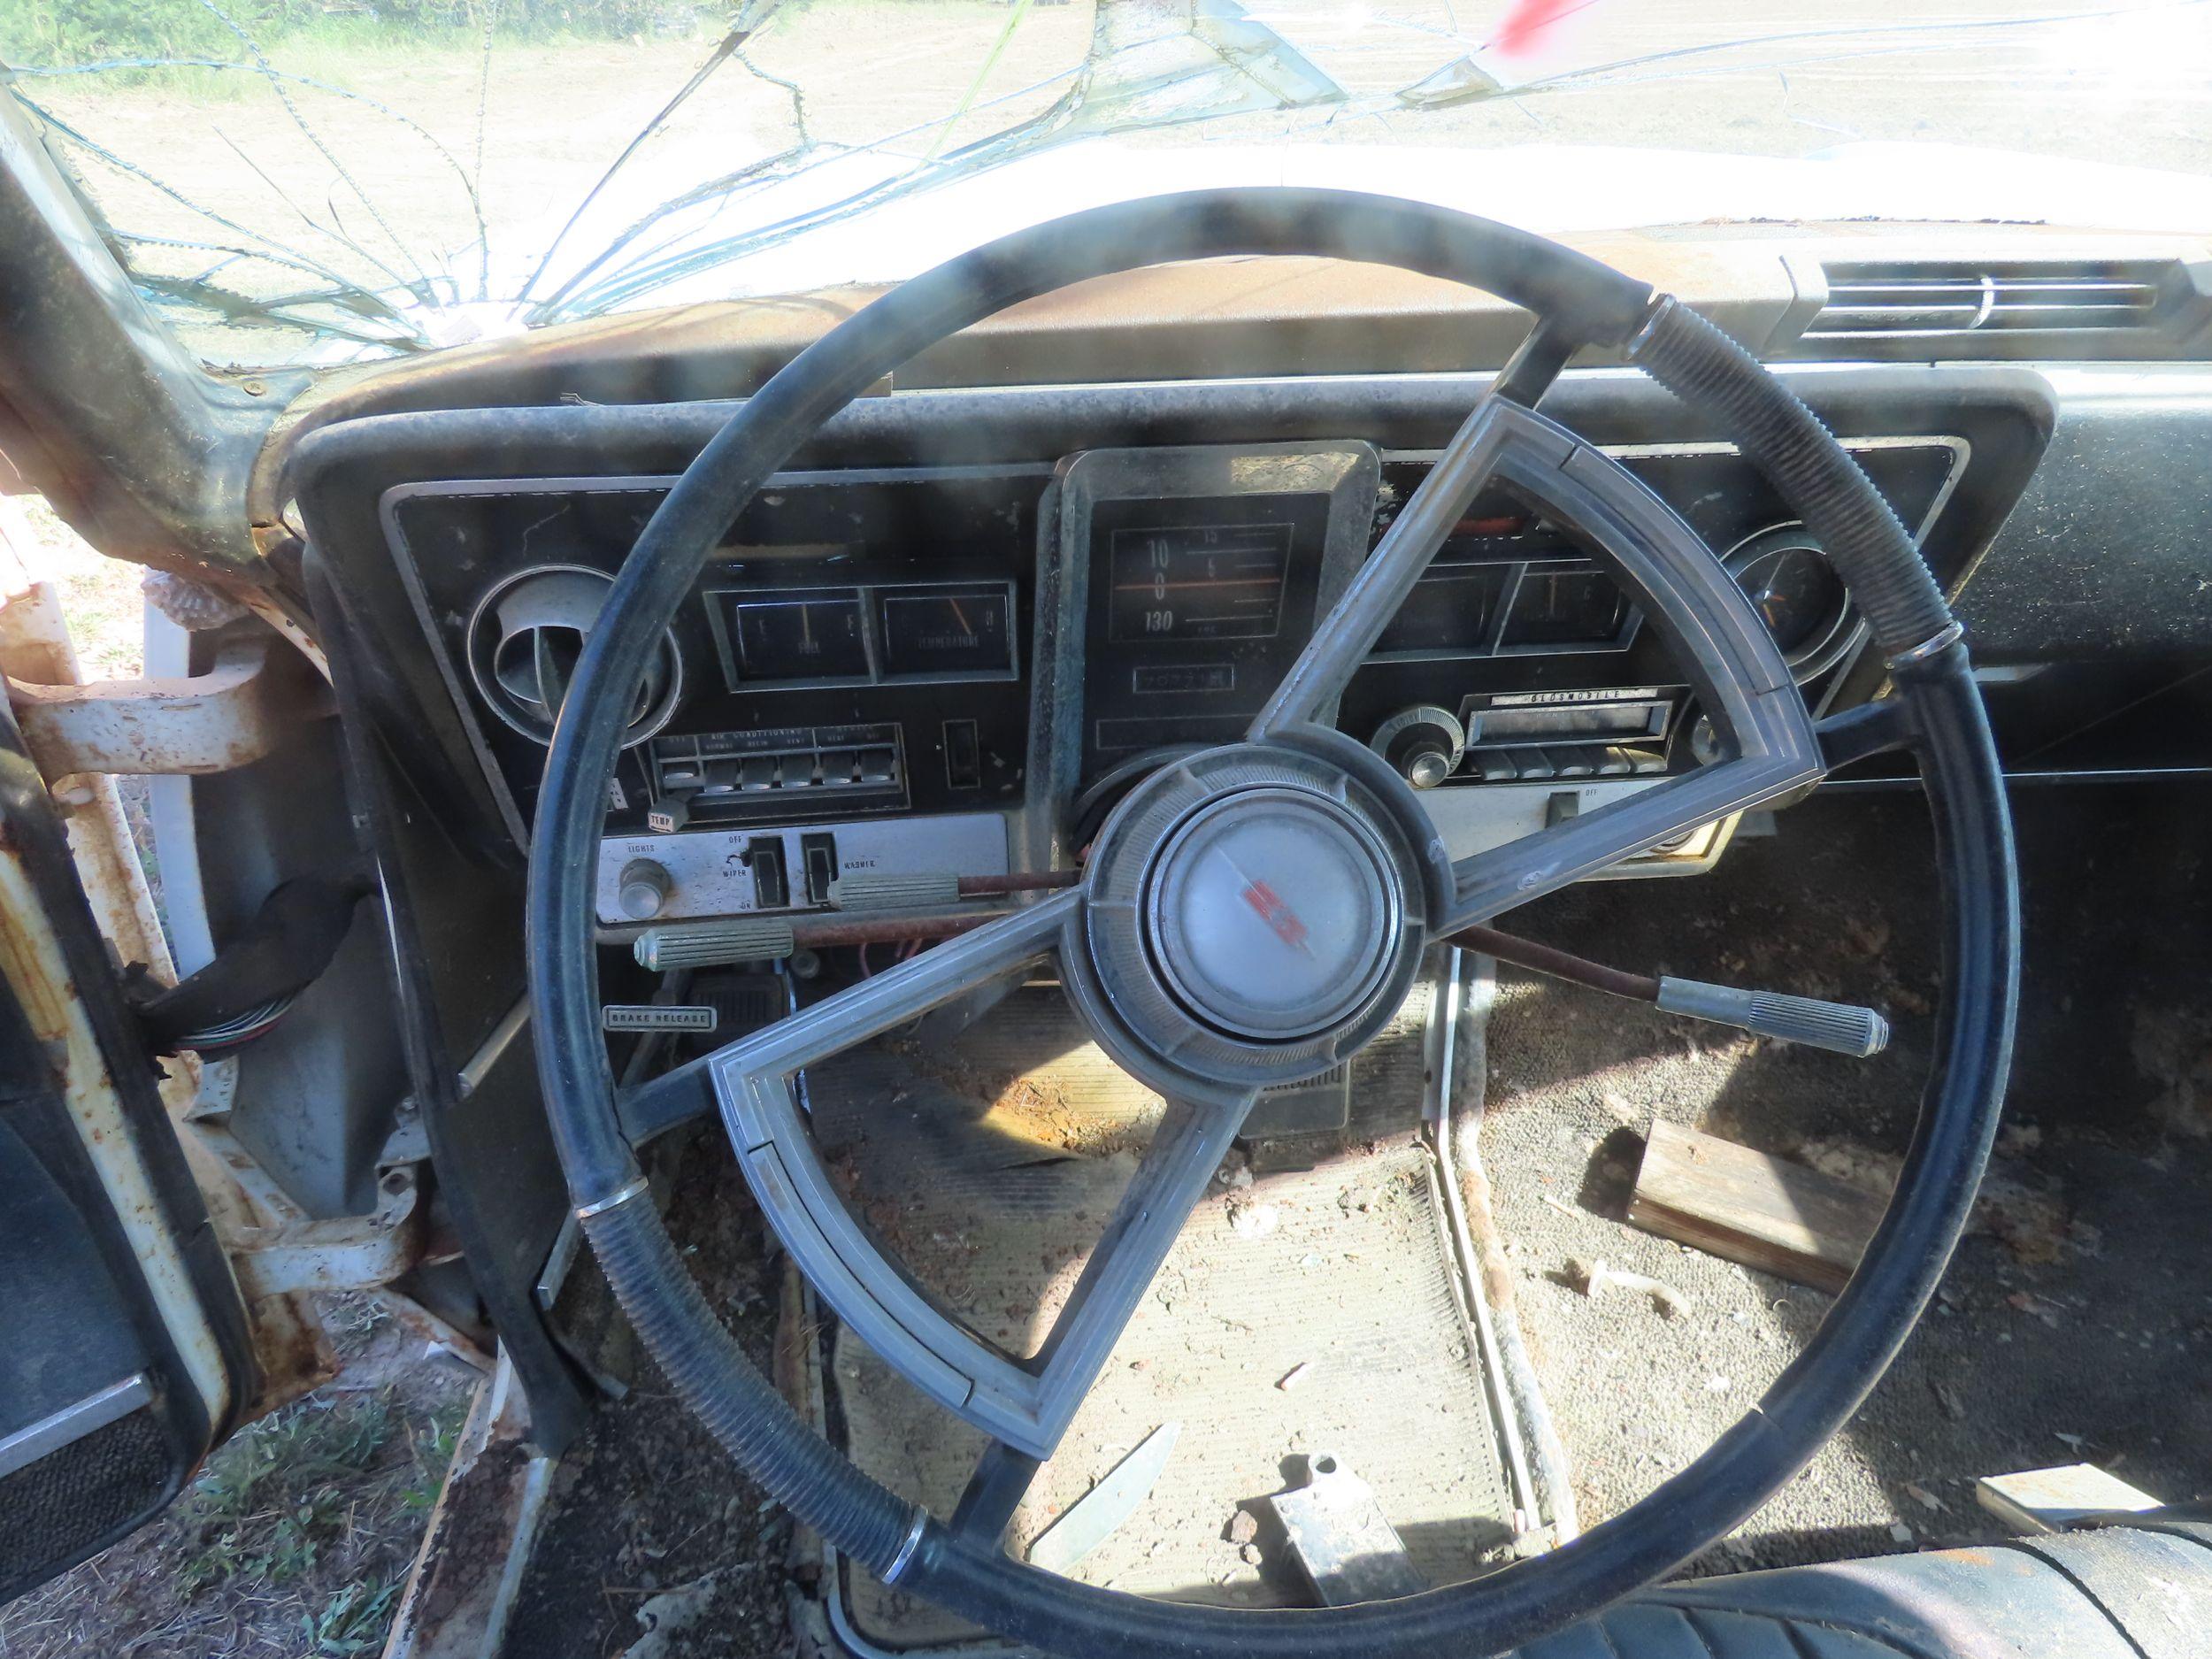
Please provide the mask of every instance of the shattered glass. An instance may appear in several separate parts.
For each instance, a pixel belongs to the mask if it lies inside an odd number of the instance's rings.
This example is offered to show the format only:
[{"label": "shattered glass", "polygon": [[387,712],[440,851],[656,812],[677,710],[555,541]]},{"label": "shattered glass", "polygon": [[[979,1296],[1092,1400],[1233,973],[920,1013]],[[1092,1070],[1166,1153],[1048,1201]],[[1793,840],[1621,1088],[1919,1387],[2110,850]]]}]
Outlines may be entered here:
[{"label": "shattered glass", "polygon": [[[1839,8],[1799,0],[1754,9],[1705,0],[760,0],[736,10],[629,3],[635,31],[518,35],[492,0],[450,0],[435,38],[260,35],[234,0],[201,0],[225,47],[185,57],[42,52],[40,0],[0,0],[0,73],[151,306],[206,360],[235,367],[382,358],[639,308],[897,280],[986,236],[1106,199],[1202,184],[1304,182],[1400,191],[1553,231],[1709,221],[1893,217],[2080,220],[2038,194],[2057,182],[2147,228],[2212,232],[2211,0],[2170,0],[2041,12],[1960,0],[1933,18],[1901,0]],[[1989,156],[2038,163],[2014,179]],[[1962,175],[1983,195],[1961,211]],[[2133,169],[2123,188],[2095,169]]]}]

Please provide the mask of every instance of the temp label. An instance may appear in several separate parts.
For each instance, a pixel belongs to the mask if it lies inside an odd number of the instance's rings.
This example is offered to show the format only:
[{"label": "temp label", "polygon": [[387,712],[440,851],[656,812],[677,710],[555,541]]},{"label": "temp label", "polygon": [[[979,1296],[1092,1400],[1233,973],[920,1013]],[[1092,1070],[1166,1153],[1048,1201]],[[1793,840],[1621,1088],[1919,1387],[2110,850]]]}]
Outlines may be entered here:
[{"label": "temp label", "polygon": [[712,1032],[717,1028],[718,1012],[711,1005],[603,1005],[602,1011],[602,1027],[606,1032]]}]

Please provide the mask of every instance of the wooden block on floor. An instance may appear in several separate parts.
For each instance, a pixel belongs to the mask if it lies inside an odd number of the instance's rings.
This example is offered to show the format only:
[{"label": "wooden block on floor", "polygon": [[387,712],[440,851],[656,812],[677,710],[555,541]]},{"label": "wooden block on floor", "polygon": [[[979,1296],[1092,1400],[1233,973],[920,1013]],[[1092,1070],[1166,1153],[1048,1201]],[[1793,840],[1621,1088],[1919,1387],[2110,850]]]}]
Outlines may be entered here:
[{"label": "wooden block on floor", "polygon": [[1886,1201],[1814,1170],[1692,1129],[1654,1122],[1626,1218],[1645,1230],[1783,1278],[1832,1293],[1843,1287],[1880,1219]]},{"label": "wooden block on floor", "polygon": [[1981,1479],[1976,1484],[1976,1496],[1981,1506],[2005,1525],[2024,1534],[2062,1531],[2090,1517],[2119,1512],[2139,1513],[2164,1507],[2160,1501],[2093,1464],[2083,1463]]}]

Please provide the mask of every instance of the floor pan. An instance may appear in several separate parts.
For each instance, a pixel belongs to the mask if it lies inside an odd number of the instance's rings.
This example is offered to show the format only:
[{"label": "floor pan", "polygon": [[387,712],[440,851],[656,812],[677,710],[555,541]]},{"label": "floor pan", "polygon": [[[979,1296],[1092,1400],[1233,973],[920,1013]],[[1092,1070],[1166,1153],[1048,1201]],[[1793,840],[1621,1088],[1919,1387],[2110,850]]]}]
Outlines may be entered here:
[{"label": "floor pan", "polygon": [[[1354,1063],[1352,1125],[1311,1166],[1221,1181],[1197,1208],[1057,1453],[1037,1479],[1007,1535],[1016,1555],[1163,1424],[1179,1425],[1171,1455],[1148,1494],[1071,1576],[1138,1594],[1248,1605],[1311,1604],[1312,1593],[1285,1553],[1264,1540],[1255,1564],[1229,1534],[1237,1509],[1295,1482],[1308,1456],[1330,1453],[1371,1484],[1420,1574],[1432,1584],[1465,1579],[1495,1561],[1514,1538],[1515,1497],[1421,1119],[1429,990],[1422,986],[1386,1034]],[[852,1202],[912,1272],[981,1333],[1013,1353],[1030,1352],[1075,1277],[1157,1118],[1161,1103],[1087,1043],[1055,987],[1022,989],[958,1040],[925,1051],[893,1041],[856,1051],[810,1073],[815,1134]],[[859,1466],[895,1491],[949,1515],[983,1448],[982,1437],[926,1401],[847,1332],[833,1336],[827,1391],[831,1418]],[[961,1643],[979,1632],[851,1571],[843,1589],[851,1631],[869,1645],[903,1648]]]}]

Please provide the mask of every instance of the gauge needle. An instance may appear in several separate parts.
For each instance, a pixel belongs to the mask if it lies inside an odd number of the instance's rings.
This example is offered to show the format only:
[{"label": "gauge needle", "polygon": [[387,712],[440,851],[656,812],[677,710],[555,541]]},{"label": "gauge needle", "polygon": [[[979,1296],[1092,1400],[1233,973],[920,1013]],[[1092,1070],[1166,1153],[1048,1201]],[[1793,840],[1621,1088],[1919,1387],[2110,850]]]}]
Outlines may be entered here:
[{"label": "gauge needle", "polygon": [[962,634],[971,638],[974,637],[974,629],[965,617],[958,600],[949,598],[948,602],[950,606],[955,618]]}]

